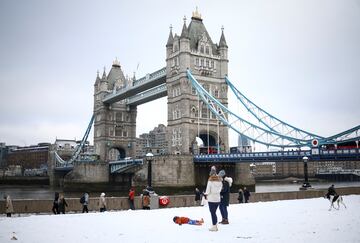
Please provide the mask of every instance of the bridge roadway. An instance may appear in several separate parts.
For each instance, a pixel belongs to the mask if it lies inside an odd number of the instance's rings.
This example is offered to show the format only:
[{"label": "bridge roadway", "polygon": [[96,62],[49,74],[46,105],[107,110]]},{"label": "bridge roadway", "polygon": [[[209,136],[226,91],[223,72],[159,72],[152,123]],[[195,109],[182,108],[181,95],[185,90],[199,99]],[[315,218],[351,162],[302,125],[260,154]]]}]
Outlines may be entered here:
[{"label": "bridge roadway", "polygon": [[167,96],[166,83],[166,69],[165,67],[150,74],[148,74],[142,78],[135,80],[131,86],[121,89],[114,93],[109,94],[103,99],[103,103],[107,104],[111,104],[129,98],[127,102],[128,105],[139,105],[159,98]]},{"label": "bridge roadway", "polygon": [[217,154],[195,155],[194,158],[194,163],[238,163],[261,162],[302,162],[304,156],[308,157],[310,161],[360,161],[360,148],[355,148],[353,149],[324,150],[320,149],[306,150],[289,151],[263,152],[243,153]]}]

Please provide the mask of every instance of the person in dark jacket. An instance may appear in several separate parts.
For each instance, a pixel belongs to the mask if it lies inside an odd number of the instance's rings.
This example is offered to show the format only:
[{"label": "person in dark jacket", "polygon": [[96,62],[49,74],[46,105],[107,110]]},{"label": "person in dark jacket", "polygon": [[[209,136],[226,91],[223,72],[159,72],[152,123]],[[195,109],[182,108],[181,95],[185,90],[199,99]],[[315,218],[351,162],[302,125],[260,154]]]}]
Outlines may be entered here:
[{"label": "person in dark jacket", "polygon": [[220,193],[221,200],[220,203],[219,207],[222,217],[222,221],[218,223],[223,224],[229,224],[228,217],[228,212],[227,207],[229,206],[230,194],[230,188],[232,184],[232,179],[231,177],[227,177],[225,176],[226,174],[224,170],[221,170],[218,175],[218,176],[222,178],[222,189]]},{"label": "person in dark jacket", "polygon": [[244,195],[245,203],[248,203],[250,196],[250,192],[246,189],[248,188],[244,187]]},{"label": "person in dark jacket", "polygon": [[243,203],[244,201],[244,194],[242,189],[240,187],[238,194],[238,199],[239,203]]},{"label": "person in dark jacket", "polygon": [[69,206],[68,205],[66,202],[66,201],[63,195],[61,195],[59,199],[58,208],[59,206],[59,213],[65,214],[65,207]]},{"label": "person in dark jacket", "polygon": [[59,214],[59,193],[57,192],[55,192],[55,197],[53,203],[52,212],[55,214]]},{"label": "person in dark jacket", "polygon": [[197,188],[195,188],[195,205],[198,206],[200,205],[201,197],[201,193],[199,189]]},{"label": "person in dark jacket", "polygon": [[82,203],[83,209],[82,208],[82,213],[86,213],[84,212],[88,213],[89,196],[89,195],[86,191],[83,196],[84,199]]}]

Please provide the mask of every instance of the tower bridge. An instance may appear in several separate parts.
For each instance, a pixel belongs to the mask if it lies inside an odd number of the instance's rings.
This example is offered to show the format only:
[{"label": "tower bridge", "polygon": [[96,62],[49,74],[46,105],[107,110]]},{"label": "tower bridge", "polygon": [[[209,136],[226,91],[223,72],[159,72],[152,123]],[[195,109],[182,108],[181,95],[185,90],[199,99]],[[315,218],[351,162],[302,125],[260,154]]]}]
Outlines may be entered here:
[{"label": "tower bridge", "polygon": [[[202,183],[194,179],[200,174],[208,175],[207,168],[201,169],[195,167],[202,163],[218,163],[229,166],[236,184],[251,184],[255,181],[250,177],[249,169],[244,162],[269,160],[286,161],[299,161],[303,155],[311,155],[311,159],[322,158],[336,160],[340,158],[360,160],[359,155],[360,125],[330,137],[325,137],[308,132],[291,125],[272,115],[258,106],[243,94],[232,84],[228,76],[228,48],[223,28],[217,45],[212,39],[206,29],[200,14],[196,9],[188,25],[184,17],[182,32],[174,35],[171,27],[166,44],[166,66],[148,74],[139,79],[125,77],[118,60],[115,60],[108,74],[104,71],[101,77],[98,72],[94,85],[94,113],[87,131],[86,140],[89,128],[94,124],[94,142],[95,152],[102,164],[100,181],[106,181],[106,174],[112,174],[117,177],[130,172],[134,182],[143,182],[147,172],[142,166],[145,162],[143,158],[132,160],[124,160],[125,156],[135,158],[137,106],[167,96],[167,107],[168,111],[166,137],[168,144],[168,155],[158,157],[155,164],[156,174],[152,176],[158,185],[174,185],[173,179],[177,177],[177,184],[187,186]],[[272,152],[233,154],[229,154],[228,128],[256,143],[281,149],[275,156]],[[351,157],[340,157],[335,154],[327,154],[320,147],[347,142],[356,142],[356,149],[347,155]],[[255,122],[245,119],[228,105],[228,90],[234,93],[241,105],[255,118]],[[205,147],[217,147],[217,155],[198,155],[197,137],[202,139]],[[73,169],[73,160],[69,163],[61,162],[60,166],[54,166],[60,171]],[[289,148],[297,149],[299,153],[290,155]],[[77,177],[72,170],[71,178]],[[314,148],[321,152],[314,154]],[[73,157],[79,155],[78,150]],[[206,176],[198,177],[206,180]]]}]

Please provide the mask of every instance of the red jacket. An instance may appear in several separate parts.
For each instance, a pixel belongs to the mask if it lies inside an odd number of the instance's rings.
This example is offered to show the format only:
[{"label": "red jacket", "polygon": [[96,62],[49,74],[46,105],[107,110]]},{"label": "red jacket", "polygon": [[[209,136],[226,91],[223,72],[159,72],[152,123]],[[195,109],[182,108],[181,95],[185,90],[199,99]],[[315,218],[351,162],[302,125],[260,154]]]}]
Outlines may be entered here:
[{"label": "red jacket", "polygon": [[129,194],[129,198],[130,200],[134,200],[135,192],[134,190],[130,190]]},{"label": "red jacket", "polygon": [[176,218],[175,223],[180,225],[185,224],[187,224],[188,223],[190,219],[187,217],[177,217],[177,220]]}]

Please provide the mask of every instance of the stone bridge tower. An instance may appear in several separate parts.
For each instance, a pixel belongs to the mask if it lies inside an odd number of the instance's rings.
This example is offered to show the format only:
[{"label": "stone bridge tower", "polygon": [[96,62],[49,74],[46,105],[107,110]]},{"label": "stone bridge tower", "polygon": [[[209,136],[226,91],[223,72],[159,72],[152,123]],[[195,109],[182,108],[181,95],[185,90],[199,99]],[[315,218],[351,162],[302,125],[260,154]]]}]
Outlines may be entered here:
[{"label": "stone bridge tower", "polygon": [[131,157],[135,156],[136,128],[136,118],[137,112],[136,107],[130,107],[125,105],[125,100],[120,101],[110,105],[105,105],[102,101],[105,96],[117,90],[125,87],[131,84],[132,80],[125,78],[118,60],[116,59],[113,63],[112,67],[107,76],[105,70],[105,68],[101,79],[98,73],[94,86],[94,113],[95,117],[94,124],[94,139],[95,153],[99,154],[102,161],[112,161],[120,158]]},{"label": "stone bridge tower", "polygon": [[200,137],[205,146],[212,150],[220,147],[221,150],[228,151],[228,128],[219,122],[213,114],[209,110],[206,105],[201,102],[187,77],[186,71],[189,68],[197,79],[203,86],[208,91],[225,105],[228,103],[227,86],[224,79],[228,72],[228,48],[223,31],[222,31],[219,43],[215,44],[212,40],[205,27],[201,16],[197,10],[193,13],[189,26],[186,25],[186,19],[185,17],[181,35],[173,34],[171,28],[166,47],[166,63],[167,75],[166,79],[168,95],[168,119],[167,136],[170,154],[187,154],[195,152],[196,144],[196,137]]}]

